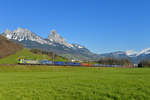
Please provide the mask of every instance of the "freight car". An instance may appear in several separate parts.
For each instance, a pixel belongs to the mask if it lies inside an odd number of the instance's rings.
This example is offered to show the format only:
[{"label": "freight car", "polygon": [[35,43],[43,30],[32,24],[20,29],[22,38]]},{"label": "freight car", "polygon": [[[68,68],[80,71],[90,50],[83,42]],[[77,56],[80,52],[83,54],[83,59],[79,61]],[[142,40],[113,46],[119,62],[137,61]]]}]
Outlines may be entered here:
[{"label": "freight car", "polygon": [[52,61],[46,60],[40,60],[40,64],[45,65],[52,65],[54,63]]},{"label": "freight car", "polygon": [[54,61],[54,63],[53,61],[54,65],[63,66],[65,65],[65,63],[60,61]]},{"label": "freight car", "polygon": [[70,66],[81,66],[81,63],[69,62],[65,62],[65,65]]}]

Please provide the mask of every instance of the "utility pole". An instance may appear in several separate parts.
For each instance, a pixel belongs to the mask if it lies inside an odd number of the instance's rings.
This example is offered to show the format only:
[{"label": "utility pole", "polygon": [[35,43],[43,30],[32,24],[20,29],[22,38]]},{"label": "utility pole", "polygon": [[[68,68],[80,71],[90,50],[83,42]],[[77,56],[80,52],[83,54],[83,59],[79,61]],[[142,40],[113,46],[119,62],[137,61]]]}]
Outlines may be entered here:
[{"label": "utility pole", "polygon": [[53,51],[52,54],[52,60],[54,64],[55,56],[55,55]]}]

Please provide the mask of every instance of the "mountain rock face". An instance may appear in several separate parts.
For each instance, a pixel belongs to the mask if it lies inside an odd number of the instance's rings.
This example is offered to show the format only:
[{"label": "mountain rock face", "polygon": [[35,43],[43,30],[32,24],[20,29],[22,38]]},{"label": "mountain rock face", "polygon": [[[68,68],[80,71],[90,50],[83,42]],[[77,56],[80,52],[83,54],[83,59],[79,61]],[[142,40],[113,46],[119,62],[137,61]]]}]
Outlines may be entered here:
[{"label": "mountain rock face", "polygon": [[48,37],[47,39],[52,42],[53,42],[64,45],[67,47],[70,47],[68,48],[75,47],[73,45],[66,42],[65,38],[61,37],[55,30],[52,30],[52,31]]},{"label": "mountain rock face", "polygon": [[9,55],[13,54],[22,49],[23,49],[23,46],[19,44],[9,40],[6,38],[0,35],[0,58],[2,58]]},{"label": "mountain rock face", "polygon": [[54,42],[65,45],[67,46],[68,44],[64,38],[60,36],[59,36],[58,32],[57,34],[55,30],[52,30],[52,31],[48,37],[48,41],[49,40],[52,42]]},{"label": "mountain rock face", "polygon": [[78,44],[71,44],[67,43],[65,39],[58,34],[55,30],[52,30],[52,31],[48,37],[49,38],[44,39],[32,32],[27,29],[19,28],[13,31],[8,30],[8,29],[4,32],[1,34],[5,37],[10,40],[12,40],[22,44],[24,47],[29,48],[37,48],[45,51],[49,51],[54,52],[62,56],[65,56],[76,59],[88,60],[95,59],[98,57],[97,55],[91,52],[86,48],[85,47]]}]

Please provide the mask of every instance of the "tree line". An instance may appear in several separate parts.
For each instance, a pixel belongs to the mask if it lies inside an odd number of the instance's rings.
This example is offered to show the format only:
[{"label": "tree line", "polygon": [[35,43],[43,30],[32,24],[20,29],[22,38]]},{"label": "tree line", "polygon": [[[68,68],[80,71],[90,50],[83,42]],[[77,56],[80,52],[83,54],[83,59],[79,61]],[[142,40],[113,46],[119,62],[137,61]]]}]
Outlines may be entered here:
[{"label": "tree line", "polygon": [[145,60],[141,61],[138,65],[138,67],[142,67],[140,68],[145,67],[150,67],[150,60]]},{"label": "tree line", "polygon": [[116,65],[128,65],[132,64],[129,59],[121,59],[106,57],[108,58],[102,58],[98,60],[98,63],[101,64]]}]

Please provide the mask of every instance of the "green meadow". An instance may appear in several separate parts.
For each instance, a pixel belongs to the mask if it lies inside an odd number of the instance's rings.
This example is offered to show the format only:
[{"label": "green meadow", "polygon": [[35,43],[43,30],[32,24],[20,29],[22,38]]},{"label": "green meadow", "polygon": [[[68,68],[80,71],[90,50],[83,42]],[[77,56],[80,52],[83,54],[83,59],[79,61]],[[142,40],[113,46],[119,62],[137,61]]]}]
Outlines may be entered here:
[{"label": "green meadow", "polygon": [[82,67],[69,67],[41,66],[18,66],[20,65],[12,66],[2,66],[1,64],[0,69],[0,100],[150,100],[150,69],[146,68],[102,68]]}]

